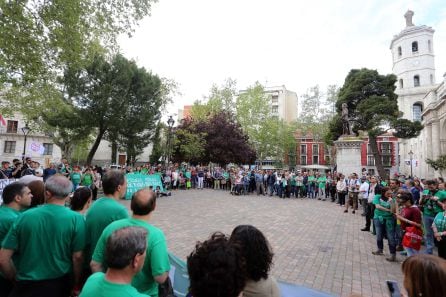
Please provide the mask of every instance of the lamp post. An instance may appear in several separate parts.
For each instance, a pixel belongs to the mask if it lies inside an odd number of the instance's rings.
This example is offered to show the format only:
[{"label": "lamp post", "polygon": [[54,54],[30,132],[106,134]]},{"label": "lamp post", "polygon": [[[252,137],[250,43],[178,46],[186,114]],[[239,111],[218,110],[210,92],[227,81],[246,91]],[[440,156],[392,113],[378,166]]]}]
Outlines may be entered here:
[{"label": "lamp post", "polygon": [[27,123],[25,126],[21,128],[22,132],[24,135],[24,141],[23,152],[22,159],[24,165],[26,163],[24,163],[26,151],[27,136],[31,130],[28,126]]},{"label": "lamp post", "polygon": [[413,178],[413,164],[412,159],[413,161],[413,154],[414,154],[411,149],[408,154],[409,154],[410,160],[410,177]]},{"label": "lamp post", "polygon": [[166,168],[168,165],[170,160],[171,144],[172,129],[175,122],[171,114],[167,122],[169,130],[168,132],[167,143],[166,163]]}]

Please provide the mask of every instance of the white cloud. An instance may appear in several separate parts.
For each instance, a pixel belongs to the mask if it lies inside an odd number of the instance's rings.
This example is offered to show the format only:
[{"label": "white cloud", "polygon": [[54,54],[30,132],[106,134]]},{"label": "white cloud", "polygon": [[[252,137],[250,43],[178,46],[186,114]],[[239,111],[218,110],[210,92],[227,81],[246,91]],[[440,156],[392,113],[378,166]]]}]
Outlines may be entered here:
[{"label": "white cloud", "polygon": [[434,37],[434,49],[436,53],[437,81],[441,80],[446,68],[446,8],[442,0],[407,1],[403,0],[370,0],[366,1],[348,0],[320,0],[308,1],[278,0],[274,1],[258,0],[228,0],[224,1],[208,0],[162,0],[153,6],[152,15],[143,21],[131,39],[123,37],[119,40],[125,56],[135,59],[143,66],[162,76],[175,79],[181,86],[182,97],[177,98],[169,112],[174,113],[185,104],[189,104],[207,94],[213,83],[221,84],[226,77],[237,79],[239,88],[243,89],[257,81],[271,85],[285,84],[287,88],[301,94],[309,87],[318,84],[324,87],[329,84],[341,85],[350,69],[366,67],[376,69],[381,73],[390,73],[392,67],[389,46],[393,35],[398,34],[405,26],[403,15],[409,8],[415,11],[414,21],[416,25],[425,24],[431,26],[436,30]]}]

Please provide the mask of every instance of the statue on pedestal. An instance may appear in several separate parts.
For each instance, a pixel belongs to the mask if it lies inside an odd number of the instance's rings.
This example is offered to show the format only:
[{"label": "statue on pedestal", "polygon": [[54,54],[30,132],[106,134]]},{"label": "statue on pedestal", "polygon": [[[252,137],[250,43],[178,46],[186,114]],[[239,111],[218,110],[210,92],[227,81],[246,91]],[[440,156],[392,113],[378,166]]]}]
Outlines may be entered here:
[{"label": "statue on pedestal", "polygon": [[341,116],[343,127],[343,134],[341,135],[354,135],[352,128],[351,121],[349,117],[348,107],[346,103],[343,103],[342,106],[342,111]]}]

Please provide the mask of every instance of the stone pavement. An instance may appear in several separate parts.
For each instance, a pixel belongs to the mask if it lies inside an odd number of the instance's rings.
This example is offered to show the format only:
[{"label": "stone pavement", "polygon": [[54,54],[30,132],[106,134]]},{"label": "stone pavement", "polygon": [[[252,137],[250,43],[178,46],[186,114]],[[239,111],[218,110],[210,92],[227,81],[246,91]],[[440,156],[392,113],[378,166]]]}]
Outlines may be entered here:
[{"label": "stone pavement", "polygon": [[[255,195],[245,196],[232,196],[226,191],[205,190],[187,190],[174,191],[172,197],[162,197],[157,200],[157,208],[152,218],[152,223],[162,229],[166,234],[169,250],[184,260],[193,249],[196,242],[207,239],[212,232],[219,231],[230,234],[234,227],[240,224],[250,224],[256,226],[266,235],[275,253],[272,273],[277,279],[331,293],[338,296],[348,296],[353,292],[365,297],[388,296],[385,280],[391,279],[396,280],[402,285],[401,263],[388,263],[383,256],[375,256],[370,253],[377,248],[375,238],[371,233],[359,231],[364,225],[364,218],[359,214],[343,213],[344,209],[332,202],[306,199],[282,199]],[[388,254],[387,242],[385,242],[385,254]],[[400,261],[405,257],[397,255]],[[129,206],[129,201],[122,202]]]}]

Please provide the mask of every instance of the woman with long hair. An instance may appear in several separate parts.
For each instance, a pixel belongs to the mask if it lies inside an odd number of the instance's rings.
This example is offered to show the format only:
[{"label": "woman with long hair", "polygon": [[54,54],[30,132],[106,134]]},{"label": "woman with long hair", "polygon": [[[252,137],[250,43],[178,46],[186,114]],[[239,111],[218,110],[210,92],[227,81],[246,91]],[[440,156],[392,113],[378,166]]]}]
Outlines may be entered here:
[{"label": "woman with long hair", "polygon": [[230,238],[230,241],[241,246],[241,250],[246,262],[246,274],[247,276],[246,285],[243,292],[243,297],[280,297],[280,292],[276,280],[271,276],[269,274],[272,264],[273,256],[274,255],[266,238],[260,230],[250,225],[238,225],[233,231]]},{"label": "woman with long hair", "polygon": [[402,270],[404,277],[404,287],[408,293],[408,297],[417,297],[421,296],[436,297],[442,297],[446,296],[446,260],[440,258],[432,255],[423,254],[419,254],[408,258],[402,263]]}]

